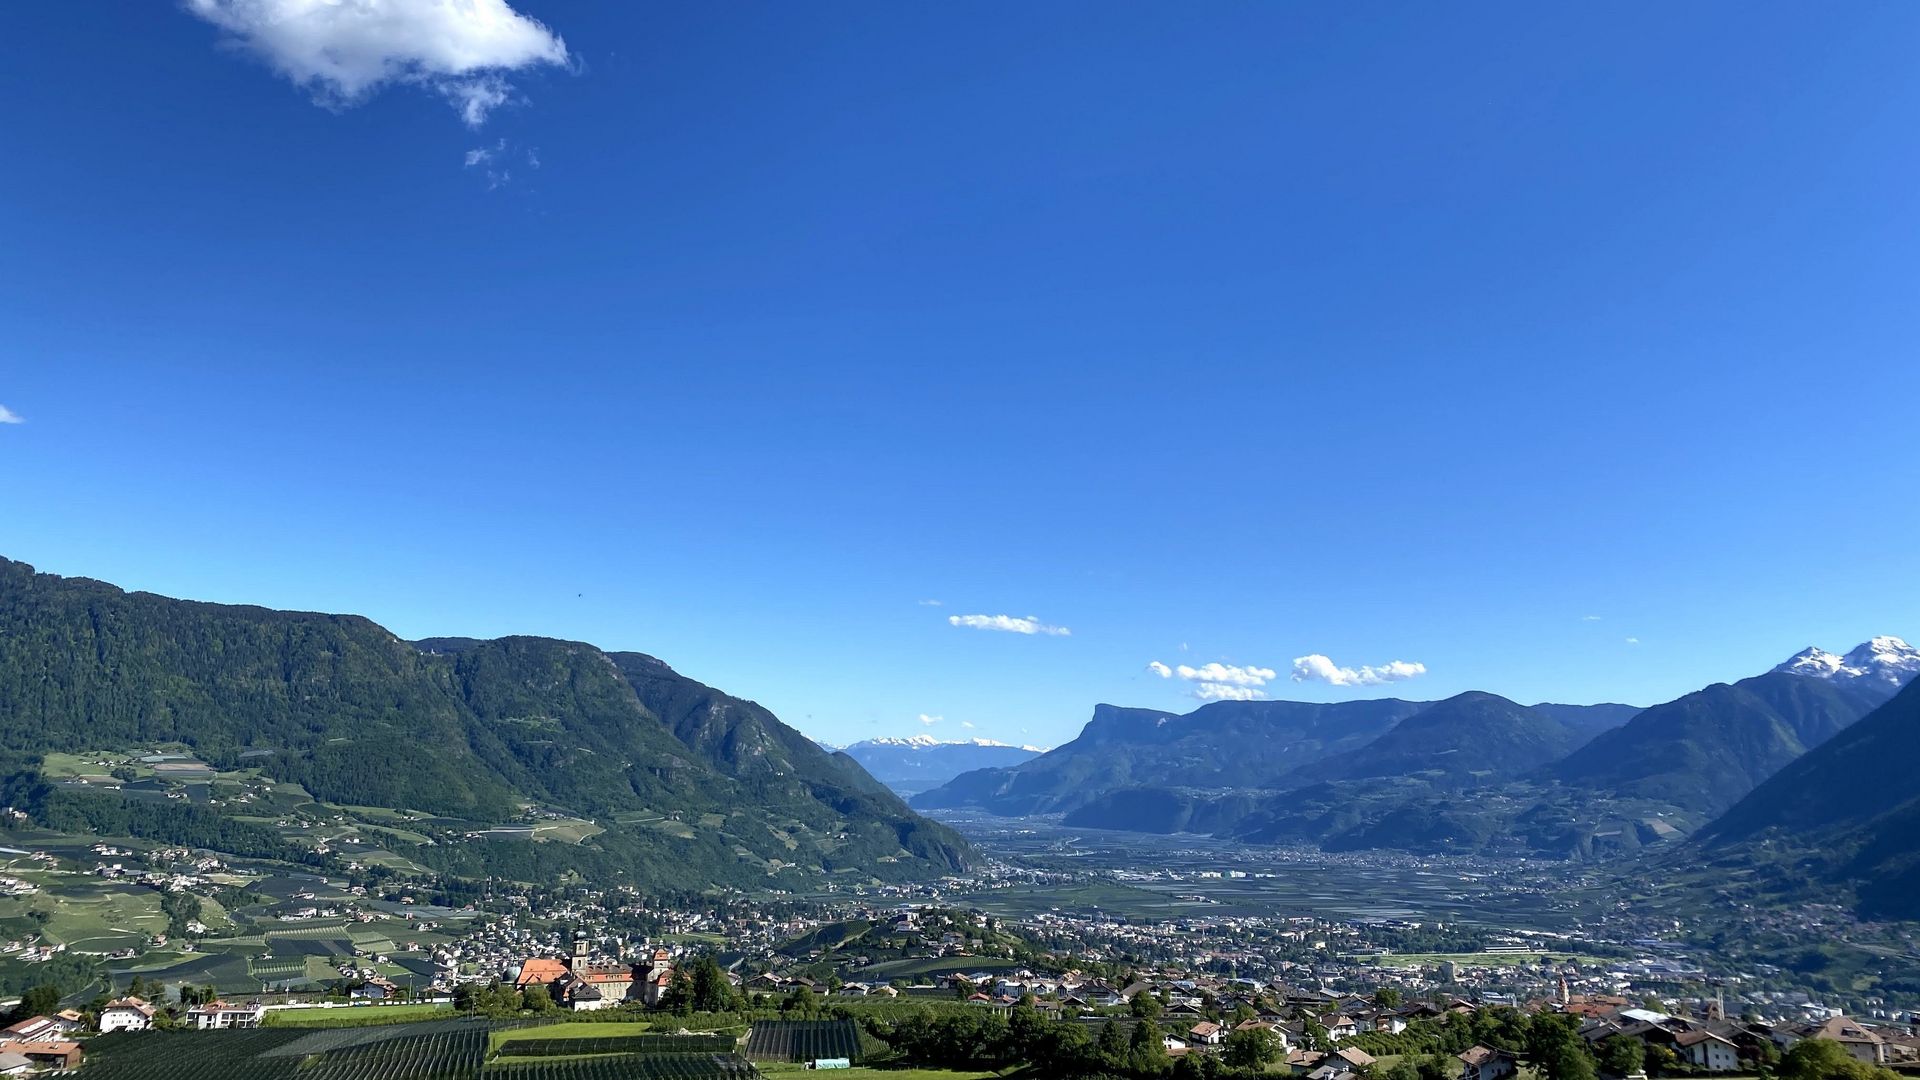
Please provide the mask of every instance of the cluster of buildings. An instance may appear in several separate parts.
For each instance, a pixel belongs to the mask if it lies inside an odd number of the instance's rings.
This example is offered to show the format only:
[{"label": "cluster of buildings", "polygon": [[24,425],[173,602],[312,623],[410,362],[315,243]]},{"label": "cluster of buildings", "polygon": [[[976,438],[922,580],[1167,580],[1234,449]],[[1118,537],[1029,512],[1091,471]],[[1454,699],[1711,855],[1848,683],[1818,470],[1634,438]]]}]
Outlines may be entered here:
[{"label": "cluster of buildings", "polygon": [[664,948],[654,948],[636,960],[592,956],[590,941],[584,936],[575,938],[572,954],[561,957],[530,956],[522,960],[512,976],[513,986],[523,992],[532,987],[545,987],[562,1007],[577,1011],[591,1011],[632,1003],[657,1006],[673,980],[674,966],[672,954]]}]

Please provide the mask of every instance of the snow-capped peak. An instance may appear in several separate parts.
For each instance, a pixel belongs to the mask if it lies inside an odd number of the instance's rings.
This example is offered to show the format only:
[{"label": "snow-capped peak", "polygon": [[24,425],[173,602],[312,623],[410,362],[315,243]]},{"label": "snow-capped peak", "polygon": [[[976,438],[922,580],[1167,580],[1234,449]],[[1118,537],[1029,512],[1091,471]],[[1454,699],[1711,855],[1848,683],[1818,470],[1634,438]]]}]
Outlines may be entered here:
[{"label": "snow-capped peak", "polygon": [[1878,683],[1896,690],[1920,673],[1920,651],[1898,637],[1878,635],[1841,656],[1813,647],[1801,651],[1773,670],[1842,683],[1861,682]]},{"label": "snow-capped peak", "polygon": [[957,740],[942,740],[930,735],[920,734],[904,737],[877,737],[856,745],[886,746],[925,749],[946,746],[969,746],[999,748],[1016,748],[1035,753],[1045,753],[1047,748],[1028,745],[1016,746],[1012,744],[985,738],[976,738]]}]

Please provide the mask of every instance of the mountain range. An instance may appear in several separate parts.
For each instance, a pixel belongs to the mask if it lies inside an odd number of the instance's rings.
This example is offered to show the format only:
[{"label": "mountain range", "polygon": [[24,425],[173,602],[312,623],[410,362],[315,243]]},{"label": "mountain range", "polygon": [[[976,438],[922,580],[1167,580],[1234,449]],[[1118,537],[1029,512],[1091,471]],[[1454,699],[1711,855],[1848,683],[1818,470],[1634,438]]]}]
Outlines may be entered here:
[{"label": "mountain range", "polygon": [[[458,875],[534,876],[589,871],[640,882],[683,881],[690,866],[709,882],[746,882],[794,872],[894,878],[951,872],[975,856],[958,834],[916,815],[851,757],[823,750],[763,708],[681,675],[656,657],[537,637],[405,641],[365,618],[183,601],[35,571],[24,563],[0,560],[0,750],[8,755],[7,801],[54,823],[119,821],[121,794],[49,783],[39,776],[40,756],[56,751],[121,751],[178,746],[222,772],[249,770],[302,789],[324,805],[425,811],[454,827],[482,827],[549,813],[588,819],[602,830],[574,846],[544,843],[407,846],[403,858]],[[196,820],[192,828],[233,830],[233,823]]]},{"label": "mountain range", "polygon": [[1871,714],[1789,764],[1751,791],[1701,834],[1705,847],[1725,865],[1736,870],[1760,867],[1765,887],[1789,895],[1805,891],[1810,884],[1837,887],[1856,898],[1860,913],[1869,918],[1920,919],[1920,745],[1920,680],[1915,680]]},{"label": "mountain range", "polygon": [[962,773],[978,769],[1015,766],[1045,753],[1042,747],[1018,746],[987,739],[944,741],[928,735],[904,737],[884,737],[860,741],[838,749],[859,763],[876,779],[903,796],[940,786]]},{"label": "mountain range", "polygon": [[1214,703],[1183,716],[1101,704],[1079,738],[1020,766],[971,772],[911,799],[922,809],[973,808],[1004,815],[1060,814],[1069,826],[1201,832],[1260,842],[1311,844],[1333,849],[1395,848],[1420,852],[1485,851],[1587,857],[1681,839],[1739,802],[1768,778],[1866,716],[1920,672],[1920,651],[1886,636],[1838,656],[1810,648],[1760,676],[1710,687],[1644,710],[1624,705],[1522,705],[1488,693],[1470,692],[1437,703],[1384,699],[1327,705],[1270,701]]}]

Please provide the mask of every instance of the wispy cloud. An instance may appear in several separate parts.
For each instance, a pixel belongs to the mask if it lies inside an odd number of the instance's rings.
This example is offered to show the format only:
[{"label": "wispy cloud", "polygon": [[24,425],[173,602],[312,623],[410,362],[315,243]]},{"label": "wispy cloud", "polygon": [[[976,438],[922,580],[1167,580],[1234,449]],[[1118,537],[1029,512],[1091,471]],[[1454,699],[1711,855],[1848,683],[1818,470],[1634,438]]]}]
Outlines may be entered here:
[{"label": "wispy cloud", "polygon": [[1252,665],[1244,666],[1213,662],[1197,667],[1184,664],[1171,666],[1155,659],[1146,666],[1149,672],[1163,679],[1179,678],[1196,684],[1191,693],[1200,700],[1252,700],[1266,696],[1263,687],[1278,675],[1275,670]]},{"label": "wispy cloud", "polygon": [[917,602],[920,606],[935,607],[939,607],[944,606],[943,601],[936,599],[924,599]]},{"label": "wispy cloud", "polygon": [[1265,697],[1264,691],[1254,688],[1212,683],[1202,683],[1195,687],[1192,693],[1194,697],[1204,701],[1223,700],[1256,700]]},{"label": "wispy cloud", "polygon": [[21,424],[25,422],[24,418],[4,405],[0,405],[0,424]]},{"label": "wispy cloud", "polygon": [[1422,663],[1396,660],[1380,666],[1340,667],[1325,655],[1313,654],[1293,660],[1291,679],[1296,682],[1318,681],[1337,686],[1355,686],[1378,685],[1412,678],[1425,674],[1428,668]]},{"label": "wispy cloud", "polygon": [[1592,614],[1581,616],[1581,621],[1586,622],[1597,622],[1602,621],[1602,616]]},{"label": "wispy cloud", "polygon": [[505,138],[499,138],[492,145],[477,147],[466,151],[463,157],[463,166],[468,169],[478,169],[486,179],[489,190],[501,187],[513,181],[511,169],[515,160],[523,160],[532,167],[537,168],[539,164],[537,157],[529,150],[518,149]]},{"label": "wispy cloud", "polygon": [[974,729],[976,725],[972,722],[968,721],[962,721],[960,726],[965,729]]},{"label": "wispy cloud", "polygon": [[469,127],[481,127],[490,113],[515,96],[507,74],[546,65],[565,66],[571,58],[563,39],[539,22],[515,11],[506,0],[208,0],[184,0],[187,10],[227,32],[235,43],[253,53],[324,106],[337,109],[355,106],[393,82],[422,87],[448,100]]},{"label": "wispy cloud", "polygon": [[1625,637],[1625,643],[1631,645],[1636,645],[1640,644],[1640,639],[1634,636]]},{"label": "wispy cloud", "polygon": [[932,715],[921,713],[918,717],[919,722],[925,726],[932,726],[943,721],[945,717],[938,715]]},{"label": "wispy cloud", "polygon": [[1035,616],[1016,617],[1004,615],[950,615],[948,621],[952,626],[975,629],[1015,633],[1025,635],[1070,636],[1070,628],[1045,623]]}]

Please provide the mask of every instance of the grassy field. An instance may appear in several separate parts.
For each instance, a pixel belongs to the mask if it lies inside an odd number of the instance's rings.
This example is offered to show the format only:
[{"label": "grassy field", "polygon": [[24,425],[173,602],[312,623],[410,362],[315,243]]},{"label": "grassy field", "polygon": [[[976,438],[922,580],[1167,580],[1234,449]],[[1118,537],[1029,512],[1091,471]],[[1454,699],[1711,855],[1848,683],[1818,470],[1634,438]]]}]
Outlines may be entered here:
[{"label": "grassy field", "polygon": [[329,1008],[305,1008],[272,1010],[268,1014],[268,1023],[272,1026],[287,1026],[291,1027],[335,1025],[360,1020],[370,1024],[380,1024],[429,1019],[449,1014],[453,1010],[451,1004],[407,1004],[403,1005],[370,1005]]},{"label": "grassy field", "polygon": [[538,1025],[493,1032],[490,1037],[490,1050],[498,1050],[504,1043],[530,1039],[582,1038],[609,1037],[637,1034],[652,1030],[654,1025],[645,1021],[581,1021]]}]

